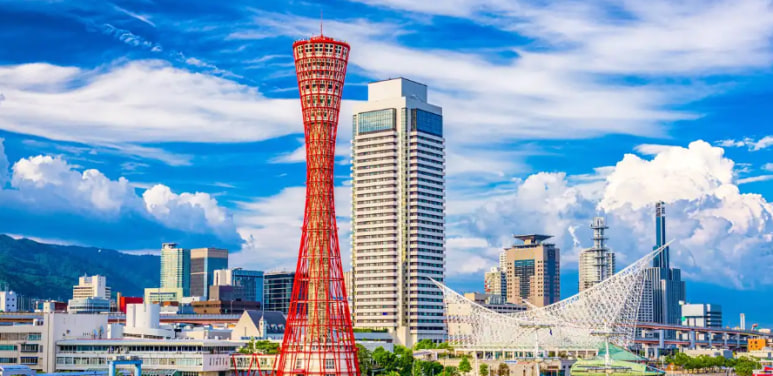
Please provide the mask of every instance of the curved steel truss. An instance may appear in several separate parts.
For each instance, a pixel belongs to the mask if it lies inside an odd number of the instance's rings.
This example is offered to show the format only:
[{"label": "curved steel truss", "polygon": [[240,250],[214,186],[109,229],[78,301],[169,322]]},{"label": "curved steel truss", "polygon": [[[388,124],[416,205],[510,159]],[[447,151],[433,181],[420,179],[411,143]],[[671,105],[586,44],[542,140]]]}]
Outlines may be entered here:
[{"label": "curved steel truss", "polygon": [[445,300],[450,344],[456,348],[502,350],[531,350],[537,347],[550,350],[596,349],[608,338],[612,342],[624,347],[632,343],[647,270],[655,256],[665,248],[667,244],[650,253],[604,281],[571,297],[551,305],[511,314],[503,314],[495,312],[471,301],[442,284],[435,282],[443,292]]}]

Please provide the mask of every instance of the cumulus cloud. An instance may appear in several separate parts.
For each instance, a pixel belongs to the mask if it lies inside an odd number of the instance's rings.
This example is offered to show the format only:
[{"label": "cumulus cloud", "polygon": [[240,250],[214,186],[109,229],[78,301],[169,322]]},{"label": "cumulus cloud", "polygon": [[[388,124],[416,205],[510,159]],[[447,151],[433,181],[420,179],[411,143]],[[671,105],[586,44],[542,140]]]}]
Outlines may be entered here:
[{"label": "cumulus cloud", "polygon": [[[175,193],[167,186],[155,185],[139,196],[133,184],[123,177],[114,180],[95,169],[80,170],[60,157],[39,155],[18,160],[11,168],[10,186],[0,189],[0,219],[4,225],[2,231],[63,240],[76,243],[113,247],[151,248],[166,240],[192,243],[203,246],[212,245],[238,247],[241,242],[230,214],[207,193]],[[8,169],[7,158],[0,143],[0,179],[5,179]]]},{"label": "cumulus cloud", "polygon": [[[248,202],[242,202],[235,214],[235,220],[238,226],[238,230],[245,242],[241,252],[234,255],[234,264],[264,268],[294,269],[297,258],[303,220],[305,197],[305,187],[287,187],[275,195]],[[335,188],[337,222],[339,230],[339,242],[344,268],[349,268],[351,264],[350,236],[351,230],[350,222],[351,212],[351,188],[343,186]]]},{"label": "cumulus cloud", "polygon": [[[747,288],[762,284],[773,284],[768,268],[773,259],[773,206],[760,195],[740,192],[733,174],[734,162],[725,157],[722,149],[698,140],[686,147],[664,148],[651,159],[644,159],[632,154],[626,155],[601,182],[580,182],[573,185],[564,173],[538,173],[516,183],[510,193],[494,199],[471,215],[466,223],[468,234],[486,239],[489,245],[504,246],[511,244],[510,235],[515,232],[551,234],[562,249],[562,260],[567,268],[576,268],[576,257],[580,247],[576,245],[574,233],[586,247],[591,243],[589,226],[591,218],[599,213],[607,218],[611,245],[618,254],[621,263],[631,262],[650,250],[654,242],[654,202],[666,201],[668,217],[668,238],[676,240],[672,248],[673,263],[682,268],[690,278]],[[495,255],[490,255],[489,266],[497,263]]]}]

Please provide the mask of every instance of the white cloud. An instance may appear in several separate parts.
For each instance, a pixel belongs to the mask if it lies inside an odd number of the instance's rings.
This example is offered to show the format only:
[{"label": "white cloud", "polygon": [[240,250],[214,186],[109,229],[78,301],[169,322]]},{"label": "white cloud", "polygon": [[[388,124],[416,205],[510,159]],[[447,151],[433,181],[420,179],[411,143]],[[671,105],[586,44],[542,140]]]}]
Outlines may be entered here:
[{"label": "white cloud", "polygon": [[[30,216],[49,223],[46,227],[50,230],[62,225],[60,221],[68,221],[76,218],[85,223],[99,222],[108,226],[114,225],[120,227],[124,220],[164,229],[170,234],[176,233],[201,234],[211,236],[228,245],[239,244],[239,239],[230,214],[208,193],[173,193],[169,187],[159,184],[147,189],[140,197],[135,191],[135,185],[123,177],[113,180],[94,168],[81,171],[60,157],[39,155],[21,159],[12,165],[11,187],[0,189],[0,204],[6,211],[21,210],[23,216]],[[0,142],[0,179],[7,173],[7,160]],[[64,238],[73,236],[65,233],[46,235]],[[35,236],[36,228],[28,230],[30,235]],[[82,234],[85,240],[89,234]],[[134,229],[125,229],[128,233]],[[122,226],[129,226],[128,221]]]},{"label": "white cloud", "polygon": [[289,153],[284,153],[272,159],[270,163],[300,163],[306,161],[306,149],[304,144],[299,147],[293,151]]},{"label": "white cloud", "polygon": [[662,152],[674,147],[670,145],[650,144],[643,144],[635,146],[635,151],[643,155],[656,155]]},{"label": "white cloud", "polygon": [[773,146],[773,136],[765,136],[757,140],[750,138],[745,138],[741,140],[734,140],[730,139],[726,140],[721,140],[716,143],[720,146],[727,147],[747,147],[749,151],[757,151],[765,149]]},{"label": "white cloud", "polygon": [[737,180],[737,184],[741,185],[742,184],[757,182],[772,180],[773,180],[773,175],[758,175],[760,176],[756,176],[739,179]]},{"label": "white cloud", "polygon": [[4,139],[0,137],[0,189],[3,189],[8,181],[8,170],[10,165],[7,157],[5,153],[4,143]]},{"label": "white cloud", "polygon": [[648,206],[657,201],[675,202],[673,201],[696,199],[721,187],[733,184],[733,161],[723,157],[724,149],[713,147],[704,141],[691,143],[689,148],[674,147],[665,149],[656,155],[653,160],[645,160],[628,153],[617,165],[614,173],[607,177],[606,194],[599,205],[606,210],[615,210],[629,204],[635,210]]},{"label": "white cloud", "polygon": [[13,165],[12,186],[21,192],[33,194],[28,197],[39,202],[44,201],[58,201],[58,206],[79,206],[79,209],[93,209],[97,212],[113,216],[118,215],[120,210],[127,205],[131,206],[136,205],[133,189],[124,177],[114,181],[109,179],[99,171],[92,169],[85,170],[81,173],[76,171],[61,158],[41,155],[22,159]]},{"label": "white cloud", "polygon": [[[769,278],[769,266],[773,259],[773,206],[758,194],[740,193],[733,174],[734,162],[725,157],[721,149],[699,140],[686,147],[670,147],[647,160],[627,154],[606,177],[600,188],[588,189],[586,181],[573,184],[563,173],[537,173],[516,184],[510,193],[501,195],[468,216],[465,231],[469,237],[485,238],[491,246],[510,245],[510,234],[516,232],[550,234],[561,248],[565,267],[576,268],[577,247],[575,237],[587,247],[590,243],[589,220],[599,212],[608,218],[610,245],[617,253],[622,266],[651,250],[654,240],[654,203],[661,200],[667,202],[668,238],[677,240],[672,247],[672,262],[683,269],[689,278],[746,288],[762,284],[773,284],[773,278]],[[495,254],[486,256],[489,265],[495,265],[497,260]]]},{"label": "white cloud", "polygon": [[0,67],[0,82],[4,83],[3,91],[6,98],[0,113],[0,127],[7,130],[59,140],[104,144],[187,141],[196,142],[225,142],[258,141],[303,131],[296,100],[267,99],[255,89],[225,79],[178,69],[159,61],[135,61],[130,63],[87,70],[43,64],[32,64]]},{"label": "white cloud", "polygon": [[[233,256],[233,264],[245,267],[253,267],[269,269],[294,269],[298,254],[304,213],[305,187],[287,187],[275,195],[240,204],[235,214],[235,220],[240,235],[245,241],[241,251]],[[351,187],[335,187],[336,210],[340,248],[344,269],[350,268],[350,245]]]},{"label": "white cloud", "polygon": [[762,169],[768,171],[773,171],[773,163],[769,162],[762,166]]},{"label": "white cloud", "polygon": [[198,226],[201,226],[202,218],[208,228],[227,235],[228,231],[233,231],[234,227],[230,216],[223,207],[219,206],[216,199],[206,193],[199,192],[175,194],[165,185],[158,184],[145,191],[142,195],[146,210],[155,218],[169,227],[181,229],[188,231],[196,231]]},{"label": "white cloud", "polygon": [[[503,50],[513,52],[514,57],[492,60],[479,49],[459,52],[437,47],[419,49],[403,46],[394,34],[414,32],[407,23],[368,22],[361,19],[325,22],[326,34],[340,36],[352,45],[351,64],[373,79],[402,76],[429,84],[429,101],[444,106],[444,123],[449,157],[463,163],[449,163],[449,173],[466,173],[476,164],[491,165],[495,174],[506,175],[518,172],[522,161],[504,158],[496,150],[504,150],[515,140],[554,138],[561,139],[588,138],[606,134],[625,134],[654,137],[666,136],[668,122],[698,119],[704,114],[675,109],[685,104],[726,90],[724,86],[704,83],[704,77],[726,74],[742,74],[771,64],[773,57],[770,46],[773,35],[773,11],[764,0],[731,1],[721,0],[708,5],[676,5],[665,0],[649,2],[646,7],[634,2],[623,2],[610,9],[607,2],[529,2],[458,0],[447,2],[421,2],[397,0],[361,0],[368,4],[433,15],[462,17],[515,34],[534,38],[536,43],[498,46]],[[249,32],[297,37],[317,33],[314,20],[293,15],[258,12],[253,28],[237,30],[241,38],[249,38]],[[649,146],[647,153],[658,152]]]}]

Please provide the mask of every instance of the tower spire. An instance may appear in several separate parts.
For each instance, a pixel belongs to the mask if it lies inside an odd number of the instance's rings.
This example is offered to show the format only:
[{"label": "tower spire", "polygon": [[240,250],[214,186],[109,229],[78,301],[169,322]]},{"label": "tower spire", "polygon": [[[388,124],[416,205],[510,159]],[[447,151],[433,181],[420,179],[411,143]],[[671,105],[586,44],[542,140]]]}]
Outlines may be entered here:
[{"label": "tower spire", "polygon": [[323,11],[321,8],[320,13],[320,36],[323,36]]}]

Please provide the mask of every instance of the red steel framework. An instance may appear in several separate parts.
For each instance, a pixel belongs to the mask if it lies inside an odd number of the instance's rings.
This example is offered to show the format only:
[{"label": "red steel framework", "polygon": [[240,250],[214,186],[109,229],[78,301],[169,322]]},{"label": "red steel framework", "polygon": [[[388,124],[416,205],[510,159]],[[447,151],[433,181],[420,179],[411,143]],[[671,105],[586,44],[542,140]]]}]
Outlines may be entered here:
[{"label": "red steel framework", "polygon": [[307,178],[305,213],[296,272],[285,332],[277,366],[278,376],[291,375],[330,376],[339,375],[359,376],[357,353],[344,283],[334,204],[334,160],[337,129],[341,99],[350,48],[349,44],[321,35],[309,39],[295,42],[293,48],[301,102],[306,144]]}]

